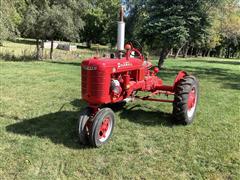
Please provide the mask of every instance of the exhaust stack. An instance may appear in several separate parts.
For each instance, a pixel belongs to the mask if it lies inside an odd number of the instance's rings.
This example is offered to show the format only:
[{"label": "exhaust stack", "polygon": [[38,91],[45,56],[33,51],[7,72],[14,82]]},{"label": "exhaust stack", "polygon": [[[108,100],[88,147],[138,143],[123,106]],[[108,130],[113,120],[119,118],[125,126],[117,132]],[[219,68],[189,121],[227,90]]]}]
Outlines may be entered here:
[{"label": "exhaust stack", "polygon": [[123,16],[124,18],[124,10],[122,5],[120,9],[120,14],[118,24],[118,30],[117,43],[117,47],[118,51],[123,51],[124,49],[125,33],[125,24]]}]

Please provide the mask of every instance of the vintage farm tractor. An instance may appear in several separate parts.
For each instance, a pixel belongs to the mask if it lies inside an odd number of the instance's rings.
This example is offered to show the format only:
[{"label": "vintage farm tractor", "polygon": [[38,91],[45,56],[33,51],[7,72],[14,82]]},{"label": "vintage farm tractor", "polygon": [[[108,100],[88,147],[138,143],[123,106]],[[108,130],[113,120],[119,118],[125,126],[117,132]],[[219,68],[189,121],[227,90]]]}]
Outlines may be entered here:
[{"label": "vintage farm tractor", "polygon": [[[188,124],[192,123],[195,115],[199,96],[198,87],[198,81],[194,76],[190,75],[183,71],[180,71],[176,77],[172,86],[164,85],[162,80],[157,75],[159,70],[157,67],[153,67],[150,61],[145,59],[139,50],[133,47],[130,43],[124,44],[125,25],[123,21],[123,10],[121,7],[120,16],[120,20],[118,23],[118,41],[117,45],[118,51],[115,56],[102,58],[95,57],[83,61],[81,65],[82,69],[82,98],[88,103],[88,107],[84,110],[81,113],[78,124],[78,133],[80,141],[83,145],[89,143],[93,146],[98,147],[108,142],[112,134],[115,123],[115,119],[114,112],[109,108],[106,105],[137,99],[160,102],[167,102],[173,104],[173,120],[179,124]],[[167,99],[161,99],[152,97],[161,94],[174,96],[173,100]],[[138,91],[150,92],[149,95],[141,97],[137,95]]]}]

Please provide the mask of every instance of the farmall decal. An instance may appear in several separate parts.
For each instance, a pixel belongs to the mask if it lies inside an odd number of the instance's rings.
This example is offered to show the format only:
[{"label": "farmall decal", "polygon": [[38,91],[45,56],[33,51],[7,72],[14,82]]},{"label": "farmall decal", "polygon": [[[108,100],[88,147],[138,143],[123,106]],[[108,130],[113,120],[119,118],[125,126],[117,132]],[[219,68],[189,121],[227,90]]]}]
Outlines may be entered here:
[{"label": "farmall decal", "polygon": [[97,70],[97,67],[93,66],[83,66],[83,69],[86,70]]},{"label": "farmall decal", "polygon": [[123,63],[118,63],[118,68],[127,67],[134,65],[133,64],[129,62],[125,62]]}]

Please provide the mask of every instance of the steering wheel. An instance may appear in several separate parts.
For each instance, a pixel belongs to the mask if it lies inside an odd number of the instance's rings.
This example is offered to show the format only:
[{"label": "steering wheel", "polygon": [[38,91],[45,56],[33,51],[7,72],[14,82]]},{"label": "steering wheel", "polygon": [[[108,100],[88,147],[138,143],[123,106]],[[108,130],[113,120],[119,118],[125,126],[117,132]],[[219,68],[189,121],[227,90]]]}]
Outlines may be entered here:
[{"label": "steering wheel", "polygon": [[143,53],[143,48],[140,42],[134,39],[133,39],[129,41],[125,44],[129,44],[136,49],[138,49],[140,53],[144,54]]},{"label": "steering wheel", "polygon": [[128,44],[125,46],[129,45],[132,47],[130,48],[126,48],[127,52],[126,50],[126,57],[127,59],[131,58],[131,55],[133,52],[137,54],[136,55],[140,60],[144,61],[144,58],[140,51],[132,46],[131,44]]}]

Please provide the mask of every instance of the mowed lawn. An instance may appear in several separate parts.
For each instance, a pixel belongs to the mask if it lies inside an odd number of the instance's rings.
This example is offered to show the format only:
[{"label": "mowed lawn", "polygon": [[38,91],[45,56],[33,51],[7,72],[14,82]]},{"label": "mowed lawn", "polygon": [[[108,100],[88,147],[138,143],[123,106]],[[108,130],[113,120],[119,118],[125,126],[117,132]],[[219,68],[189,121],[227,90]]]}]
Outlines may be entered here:
[{"label": "mowed lawn", "polygon": [[0,179],[130,179],[236,179],[240,179],[240,60],[228,60],[208,58],[200,58],[196,59],[168,59],[165,64],[165,69],[160,71],[159,76],[167,83],[171,84],[179,70],[185,70],[197,76],[200,82],[200,101],[194,123],[188,126],[174,125],[170,123],[172,104],[141,101],[136,101],[129,104],[123,109],[116,112],[116,124],[113,136],[110,143],[99,149],[81,146],[78,142],[76,128],[79,112],[87,105],[81,100],[80,69],[80,61],[32,62],[12,62],[0,61]]}]

